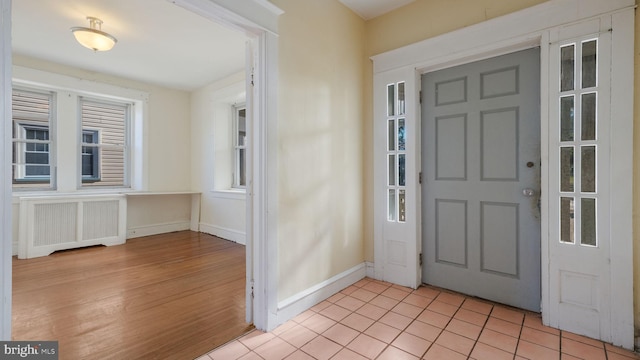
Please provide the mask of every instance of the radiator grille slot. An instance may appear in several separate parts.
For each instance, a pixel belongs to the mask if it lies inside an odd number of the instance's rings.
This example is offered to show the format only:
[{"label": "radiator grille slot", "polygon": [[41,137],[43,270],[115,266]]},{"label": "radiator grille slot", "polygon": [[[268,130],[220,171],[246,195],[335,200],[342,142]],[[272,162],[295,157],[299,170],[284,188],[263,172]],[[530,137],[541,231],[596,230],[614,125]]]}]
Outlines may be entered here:
[{"label": "radiator grille slot", "polygon": [[118,216],[119,212],[118,211],[119,204],[117,200],[113,200],[109,201],[97,201],[85,203],[83,207],[83,240],[97,239],[107,237],[117,236],[119,231]]},{"label": "radiator grille slot", "polygon": [[34,204],[33,234],[34,246],[41,246],[67,243],[76,241],[77,221],[77,203],[55,203],[51,204]]},{"label": "radiator grille slot", "polygon": [[101,244],[106,245],[121,244],[125,242],[126,216],[126,199],[124,195],[79,195],[71,196],[23,197],[20,201],[20,225],[18,258],[29,258],[47,255],[55,251],[60,250]]}]

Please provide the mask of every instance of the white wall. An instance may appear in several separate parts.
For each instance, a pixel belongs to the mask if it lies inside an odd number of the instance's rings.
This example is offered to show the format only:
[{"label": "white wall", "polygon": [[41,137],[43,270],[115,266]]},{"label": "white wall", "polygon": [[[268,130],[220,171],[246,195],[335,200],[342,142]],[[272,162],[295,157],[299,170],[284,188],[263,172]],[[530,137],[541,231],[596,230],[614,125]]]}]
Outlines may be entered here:
[{"label": "white wall", "polygon": [[246,240],[246,197],[245,192],[231,189],[232,181],[233,154],[232,147],[232,128],[233,105],[245,102],[245,76],[243,71],[193,92],[191,96],[191,116],[192,126],[191,131],[192,189],[202,193],[201,198],[200,231],[212,234],[226,239],[244,244]]},{"label": "white wall", "polygon": [[[169,194],[135,195],[127,196],[127,238],[132,238],[157,234],[190,229],[191,217],[191,194]],[[156,211],[153,209],[161,209],[161,211]]]}]

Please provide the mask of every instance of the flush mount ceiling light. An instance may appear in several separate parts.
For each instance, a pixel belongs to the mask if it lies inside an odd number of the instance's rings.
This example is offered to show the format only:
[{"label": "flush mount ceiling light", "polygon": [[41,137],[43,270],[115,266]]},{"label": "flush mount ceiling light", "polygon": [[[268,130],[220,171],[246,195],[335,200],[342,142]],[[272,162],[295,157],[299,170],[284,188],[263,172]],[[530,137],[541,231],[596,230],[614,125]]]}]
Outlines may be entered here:
[{"label": "flush mount ceiling light", "polygon": [[102,20],[94,17],[86,17],[89,22],[89,28],[85,27],[72,27],[71,30],[79,43],[84,46],[95,51],[108,51],[116,44],[117,40],[115,37],[101,30]]}]

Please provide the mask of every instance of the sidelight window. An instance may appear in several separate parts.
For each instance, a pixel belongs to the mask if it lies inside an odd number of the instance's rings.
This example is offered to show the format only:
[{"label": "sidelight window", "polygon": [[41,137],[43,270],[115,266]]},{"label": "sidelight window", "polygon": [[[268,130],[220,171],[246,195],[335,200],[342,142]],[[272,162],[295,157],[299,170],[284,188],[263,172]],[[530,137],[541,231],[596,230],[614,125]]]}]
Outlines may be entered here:
[{"label": "sidelight window", "polygon": [[387,181],[387,217],[388,221],[404,223],[406,220],[406,132],[405,82],[399,82],[387,85],[387,137],[386,152],[388,168]]},{"label": "sidelight window", "polygon": [[597,132],[598,126],[598,78],[597,59],[598,39],[587,40],[563,45],[560,48],[560,80],[558,85],[560,90],[559,100],[560,120],[559,138],[560,190],[560,242],[568,244],[577,244],[585,246],[598,246],[597,231],[597,215],[598,191],[597,177],[599,140]]}]

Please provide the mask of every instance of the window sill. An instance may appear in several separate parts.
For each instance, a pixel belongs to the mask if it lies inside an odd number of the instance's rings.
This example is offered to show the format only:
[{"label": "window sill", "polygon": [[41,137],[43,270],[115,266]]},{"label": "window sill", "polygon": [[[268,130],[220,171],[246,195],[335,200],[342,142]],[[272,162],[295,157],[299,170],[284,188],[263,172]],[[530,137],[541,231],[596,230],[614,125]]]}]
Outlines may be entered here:
[{"label": "window sill", "polygon": [[91,195],[114,194],[125,194],[134,191],[130,189],[118,188],[119,189],[112,188],[104,189],[80,189],[73,191],[60,191],[53,189],[31,190],[12,190],[12,197],[22,197],[45,196],[72,196]]},{"label": "window sill", "polygon": [[245,200],[247,195],[246,194],[246,190],[244,189],[228,189],[224,190],[214,190],[210,191],[210,192],[214,198],[230,199],[241,200]]},{"label": "window sill", "polygon": [[186,195],[201,194],[201,192],[195,191],[132,191],[134,190],[127,192],[123,193],[128,196],[144,196],[165,195]]},{"label": "window sill", "polygon": [[12,199],[18,199],[22,197],[40,197],[44,196],[49,197],[87,196],[96,195],[123,195],[130,196],[163,195],[179,195],[200,194],[200,192],[192,191],[141,191],[129,189],[115,189],[85,189],[74,191],[61,192],[54,190],[12,191]]}]

